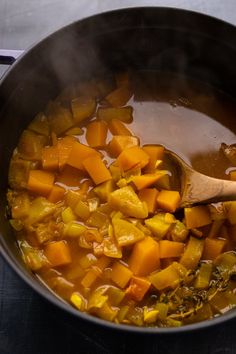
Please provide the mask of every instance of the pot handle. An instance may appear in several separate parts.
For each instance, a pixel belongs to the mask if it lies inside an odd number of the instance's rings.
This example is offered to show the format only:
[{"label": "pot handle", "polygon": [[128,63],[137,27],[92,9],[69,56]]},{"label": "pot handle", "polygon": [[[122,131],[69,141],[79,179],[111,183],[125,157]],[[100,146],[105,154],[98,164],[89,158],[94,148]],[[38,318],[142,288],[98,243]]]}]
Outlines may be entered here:
[{"label": "pot handle", "polygon": [[0,65],[12,65],[21,54],[23,54],[24,50],[16,50],[0,49]]}]

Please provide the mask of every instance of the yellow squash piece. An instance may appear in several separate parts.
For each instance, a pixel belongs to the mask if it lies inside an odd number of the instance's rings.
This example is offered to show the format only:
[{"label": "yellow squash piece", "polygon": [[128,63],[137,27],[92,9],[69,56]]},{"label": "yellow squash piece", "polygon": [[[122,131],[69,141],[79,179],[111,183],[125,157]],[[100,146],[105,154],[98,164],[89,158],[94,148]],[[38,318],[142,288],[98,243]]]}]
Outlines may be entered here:
[{"label": "yellow squash piece", "polygon": [[107,201],[110,194],[111,193],[115,190],[115,185],[113,181],[114,180],[109,180],[105,182],[94,188],[93,190],[98,197],[99,197],[102,202],[106,202]]},{"label": "yellow squash piece", "polygon": [[139,218],[145,218],[148,216],[148,212],[147,208],[146,203],[142,203],[135,192],[131,186],[127,186],[116,190],[110,194],[108,201],[109,206],[116,210],[117,210],[121,211],[124,215]]},{"label": "yellow squash piece", "polygon": [[145,224],[150,230],[154,235],[160,239],[164,237],[167,233],[171,227],[174,221],[168,218],[166,218],[166,214],[162,213],[159,213],[152,217],[153,218],[147,219],[145,220]]},{"label": "yellow squash piece", "polygon": [[189,240],[186,248],[180,260],[180,264],[182,264],[185,268],[193,270],[196,268],[201,258],[203,252],[204,246],[204,241],[203,239],[199,239],[191,236]]},{"label": "yellow squash piece", "polygon": [[209,287],[212,270],[213,266],[211,262],[210,264],[209,262],[207,263],[201,263],[197,277],[194,284],[195,288],[200,289],[205,289]]},{"label": "yellow squash piece", "polygon": [[113,218],[112,222],[114,231],[114,235],[116,239],[119,246],[128,246],[137,242],[141,240],[145,237],[144,233],[141,230],[131,223],[125,220],[121,219],[117,219]]},{"label": "yellow squash piece", "polygon": [[115,262],[112,267],[111,276],[112,281],[121,288],[123,288],[126,286],[130,279],[133,273],[132,272],[128,267],[124,265],[120,262]]},{"label": "yellow squash piece", "polygon": [[177,271],[173,265],[169,266],[163,270],[156,272],[152,273],[148,278],[149,280],[156,289],[160,291],[165,289],[170,288],[174,289],[175,288],[179,285],[181,278],[180,274]]}]

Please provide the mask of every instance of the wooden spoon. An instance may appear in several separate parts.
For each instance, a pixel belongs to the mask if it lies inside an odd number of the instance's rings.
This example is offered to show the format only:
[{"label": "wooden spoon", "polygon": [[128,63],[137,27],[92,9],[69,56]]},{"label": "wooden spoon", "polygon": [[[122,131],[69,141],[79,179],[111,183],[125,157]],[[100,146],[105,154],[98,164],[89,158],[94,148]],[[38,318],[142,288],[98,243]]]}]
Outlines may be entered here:
[{"label": "wooden spoon", "polygon": [[171,160],[175,162],[175,164],[178,168],[180,176],[181,188],[181,197],[180,208],[191,206],[195,204],[206,203],[210,203],[217,202],[225,200],[236,200],[236,181],[231,181],[223,180],[207,176],[194,170],[177,155],[173,151],[166,150],[165,152]]}]

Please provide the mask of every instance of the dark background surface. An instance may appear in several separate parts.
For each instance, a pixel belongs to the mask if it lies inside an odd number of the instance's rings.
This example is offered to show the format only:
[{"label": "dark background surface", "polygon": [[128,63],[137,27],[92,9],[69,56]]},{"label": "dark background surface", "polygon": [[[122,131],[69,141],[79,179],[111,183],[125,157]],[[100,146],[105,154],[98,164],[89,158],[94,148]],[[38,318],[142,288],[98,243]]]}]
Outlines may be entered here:
[{"label": "dark background surface", "polygon": [[[231,354],[236,353],[236,320],[204,331],[172,336],[137,336],[102,330],[77,321],[41,298],[19,279],[0,257],[0,354],[48,354],[55,353],[59,354],[82,353],[131,353],[200,354]],[[0,0],[0,49],[25,49],[53,31],[77,19],[96,13],[111,9],[143,5],[154,5],[178,7],[202,12],[223,19],[236,25],[236,0],[174,1],[151,1],[83,0]],[[6,69],[0,66],[0,75]]]}]

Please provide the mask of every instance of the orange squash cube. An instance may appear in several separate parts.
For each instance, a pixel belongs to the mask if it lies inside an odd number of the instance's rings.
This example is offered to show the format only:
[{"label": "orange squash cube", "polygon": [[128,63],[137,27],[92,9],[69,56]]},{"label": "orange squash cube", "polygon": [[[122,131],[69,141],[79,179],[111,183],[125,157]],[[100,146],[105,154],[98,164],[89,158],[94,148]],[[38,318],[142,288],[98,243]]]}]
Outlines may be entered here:
[{"label": "orange squash cube", "polygon": [[69,247],[66,241],[62,240],[63,241],[52,242],[46,245],[44,251],[45,255],[53,267],[56,266],[60,266],[68,264],[72,261]]},{"label": "orange squash cube", "polygon": [[179,205],[181,198],[179,192],[177,191],[162,190],[158,195],[157,198],[157,205],[164,210],[172,213],[175,212]]},{"label": "orange squash cube", "polygon": [[108,127],[111,133],[116,136],[131,136],[133,135],[130,131],[120,120],[116,119],[112,119],[108,124]]},{"label": "orange squash cube", "polygon": [[71,166],[79,169],[84,171],[83,161],[89,157],[90,156],[95,155],[100,156],[100,155],[97,151],[92,148],[82,144],[78,142],[75,142],[72,146],[69,156],[67,160],[67,164]]},{"label": "orange squash cube", "polygon": [[85,170],[86,170],[94,182],[95,184],[99,184],[109,180],[113,178],[112,177],[111,174],[109,170],[105,165],[100,156],[92,155],[91,156],[84,160],[83,162],[83,166]]},{"label": "orange squash cube", "polygon": [[207,237],[205,240],[204,245],[202,257],[202,259],[207,260],[215,260],[216,257],[222,253],[227,241],[228,240],[222,239],[211,239]]},{"label": "orange squash cube", "polygon": [[159,242],[160,248],[160,258],[171,258],[171,257],[175,258],[179,257],[183,254],[184,250],[185,244],[181,242],[178,242],[166,240],[162,240]]},{"label": "orange squash cube", "polygon": [[148,236],[146,238],[140,241],[135,244],[128,263],[131,270],[135,275],[143,276],[149,274],[160,267],[159,243],[155,241],[152,237]]},{"label": "orange squash cube", "polygon": [[157,189],[153,188],[145,188],[141,190],[140,190],[138,194],[139,199],[143,202],[146,202],[148,208],[148,212],[150,213],[154,213],[156,209],[157,202],[156,201],[158,193]]},{"label": "orange squash cube", "polygon": [[41,170],[31,170],[29,173],[28,184],[27,186],[29,191],[36,193],[43,196],[47,196],[50,192],[53,186],[54,180],[54,174],[50,172]]},{"label": "orange squash cube", "polygon": [[150,186],[151,186],[160,179],[163,175],[162,171],[161,170],[159,174],[158,172],[151,174],[146,174],[139,176],[133,176],[131,179],[132,181],[135,185],[138,190],[143,190],[141,189],[146,188]]},{"label": "orange squash cube", "polygon": [[115,135],[109,143],[108,146],[108,150],[111,156],[113,157],[117,157],[121,152],[127,148],[134,146],[138,146],[139,144],[139,140],[137,137],[131,136]]},{"label": "orange squash cube", "polygon": [[106,142],[108,127],[106,122],[102,121],[93,121],[87,125],[86,138],[88,144],[92,147],[97,148],[105,146]]},{"label": "orange squash cube", "polygon": [[70,154],[73,144],[77,141],[74,137],[70,136],[67,136],[63,138],[58,140],[57,143],[58,155],[58,159],[59,169],[62,170],[66,164]]},{"label": "orange squash cube", "polygon": [[207,206],[202,205],[200,206],[188,207],[184,208],[184,210],[186,225],[187,228],[190,229],[201,227],[207,225],[211,223],[211,218],[209,210],[207,207]]},{"label": "orange squash cube", "polygon": [[131,106],[127,106],[125,107],[104,107],[99,107],[97,111],[97,115],[98,119],[104,120],[108,122],[113,119],[118,119],[126,123],[131,123],[133,119],[132,115],[133,111],[133,109]]},{"label": "orange squash cube", "polygon": [[152,283],[145,278],[134,276],[132,276],[129,287],[127,288],[125,292],[127,296],[136,301],[141,301],[149,289]]},{"label": "orange squash cube", "polygon": [[48,200],[53,203],[56,203],[62,200],[63,200],[64,195],[65,193],[65,189],[59,186],[55,185],[54,185],[51,190],[48,196]]},{"label": "orange squash cube", "polygon": [[127,148],[121,152],[117,159],[118,166],[124,171],[126,171],[136,166],[138,166],[141,168],[145,167],[148,163],[150,158],[148,154],[141,148],[137,146],[132,146],[134,147]]},{"label": "orange squash cube", "polygon": [[148,154],[150,158],[149,162],[145,168],[145,171],[152,171],[155,169],[157,160],[162,160],[163,158],[164,152],[164,148],[163,146],[155,145],[145,145],[144,147],[143,145],[143,150]]}]

